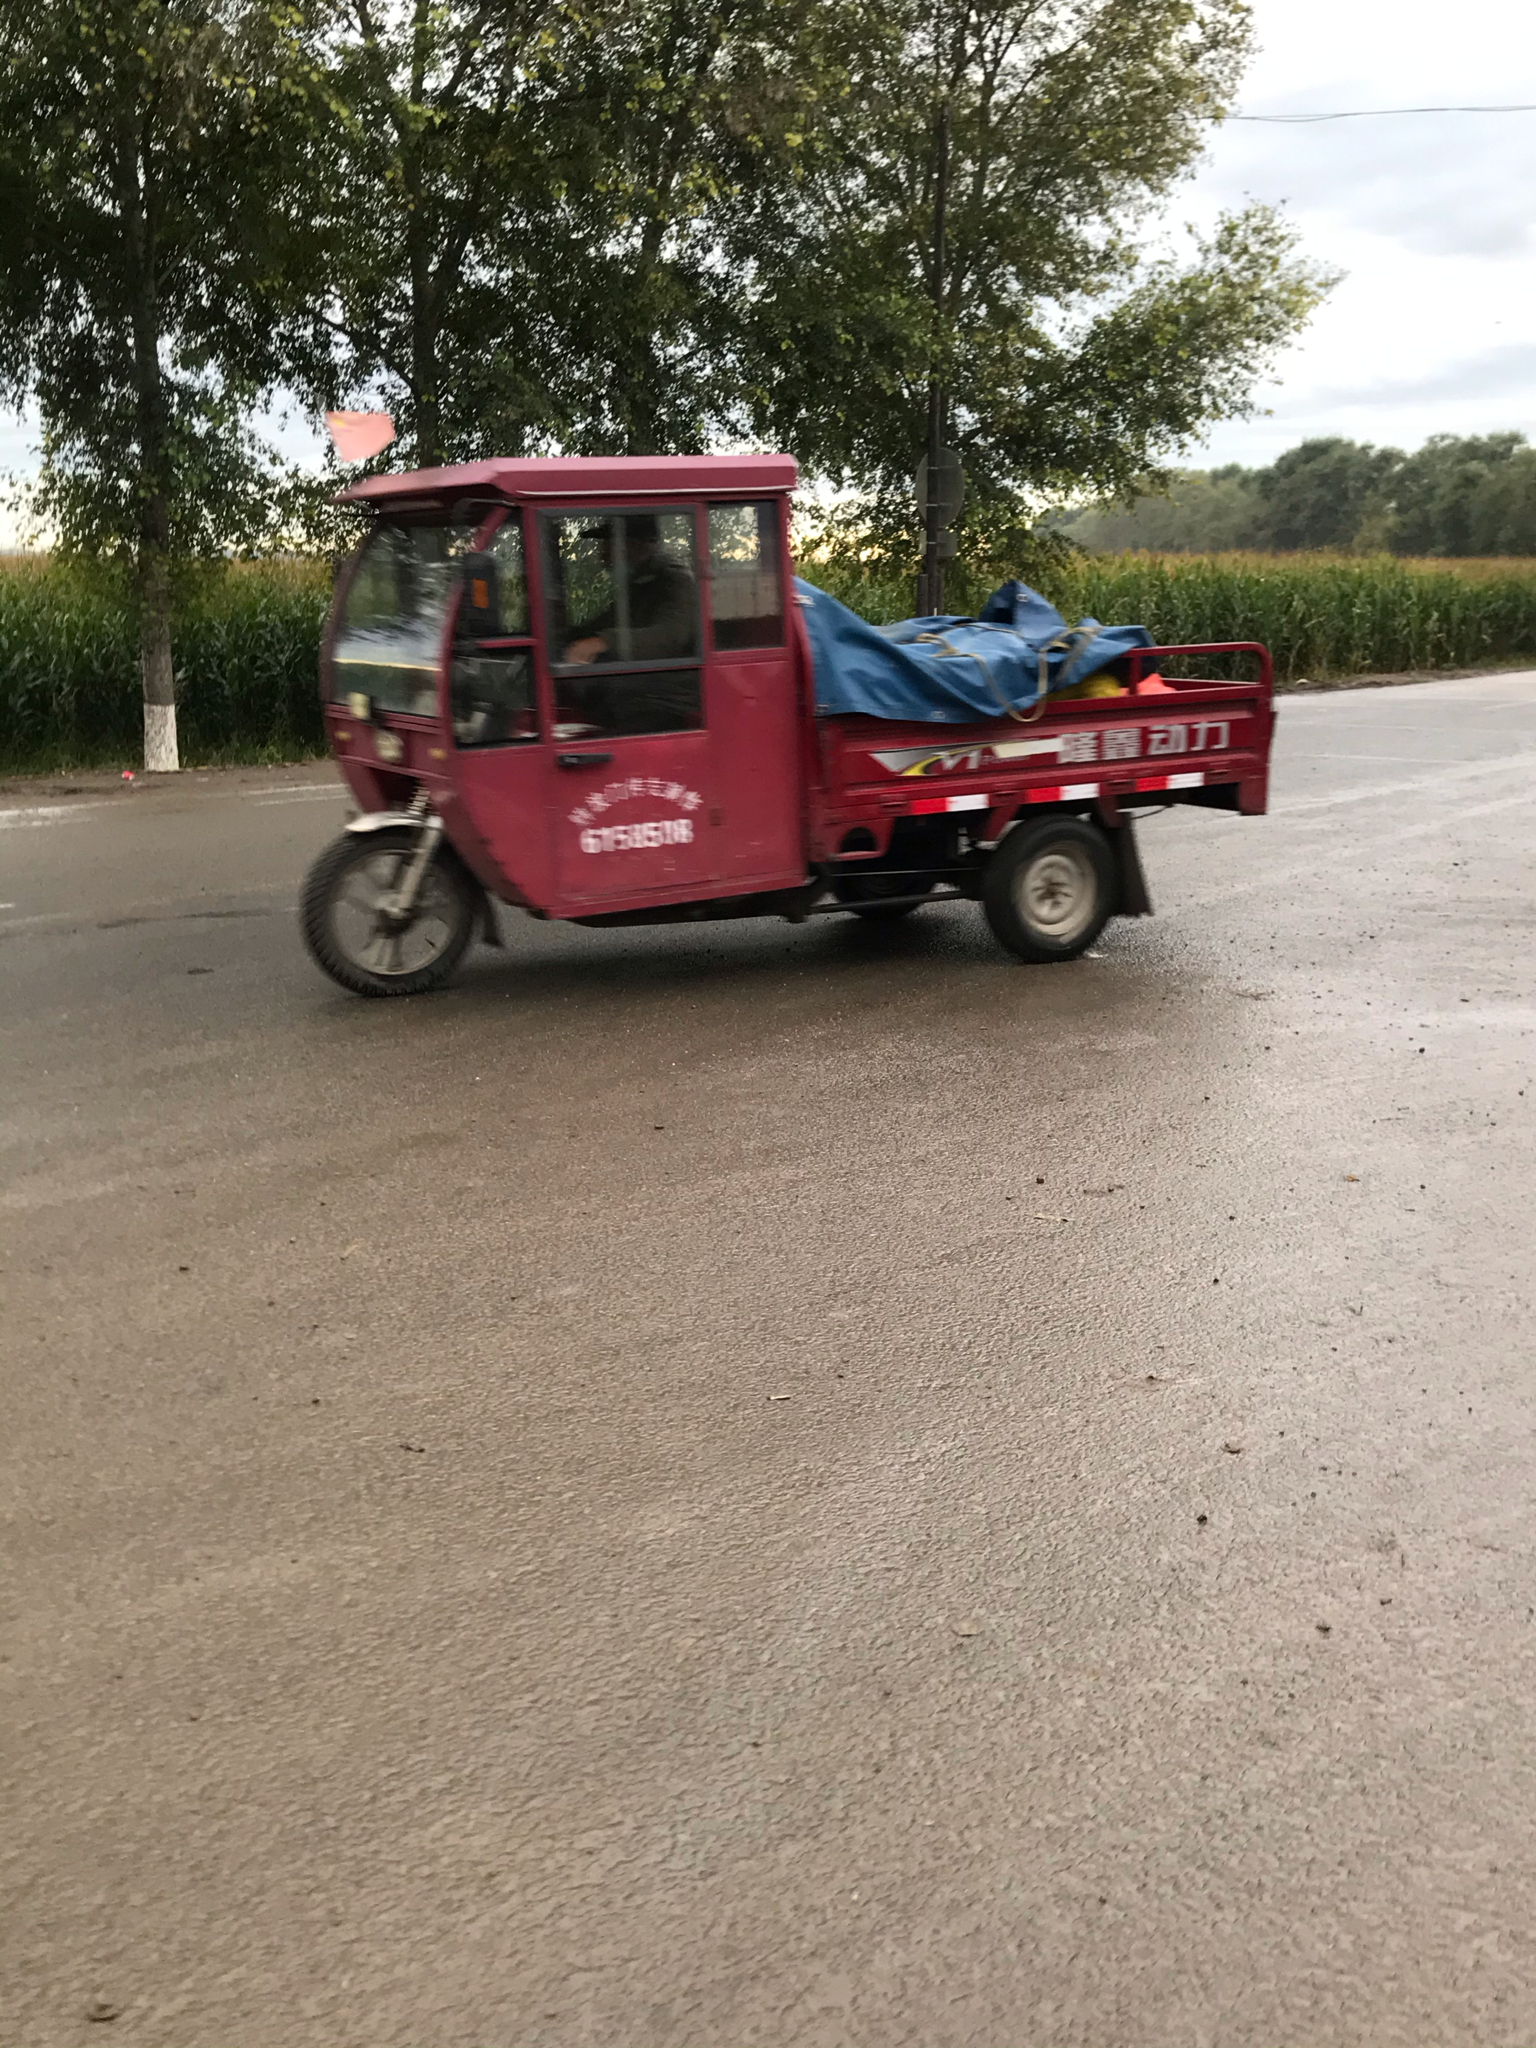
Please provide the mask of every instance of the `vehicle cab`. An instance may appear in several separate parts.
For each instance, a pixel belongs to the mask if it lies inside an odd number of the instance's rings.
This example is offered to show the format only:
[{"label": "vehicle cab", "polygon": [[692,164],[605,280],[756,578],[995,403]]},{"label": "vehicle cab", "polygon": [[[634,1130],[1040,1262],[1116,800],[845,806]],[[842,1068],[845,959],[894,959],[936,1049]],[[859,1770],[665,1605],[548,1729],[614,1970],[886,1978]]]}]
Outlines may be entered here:
[{"label": "vehicle cab", "polygon": [[397,812],[423,791],[476,880],[495,895],[560,918],[636,910],[693,896],[715,898],[787,887],[805,880],[803,789],[804,673],[789,585],[788,518],[796,465],[781,455],[735,457],[507,460],[366,480],[344,496],[375,514],[373,527],[340,582],[321,658],[326,724],[340,766],[366,814]]}]

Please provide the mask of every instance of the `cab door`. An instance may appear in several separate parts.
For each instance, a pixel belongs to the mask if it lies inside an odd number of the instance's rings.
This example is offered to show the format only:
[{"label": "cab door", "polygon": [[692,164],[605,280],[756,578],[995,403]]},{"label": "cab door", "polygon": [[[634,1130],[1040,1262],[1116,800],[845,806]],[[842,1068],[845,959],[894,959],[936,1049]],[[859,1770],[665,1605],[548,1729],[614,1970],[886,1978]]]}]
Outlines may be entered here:
[{"label": "cab door", "polygon": [[563,902],[594,907],[624,899],[682,900],[707,894],[718,865],[705,694],[696,507],[671,505],[659,510],[634,507],[541,510],[537,515],[543,644],[552,702],[548,803],[557,891]]},{"label": "cab door", "polygon": [[706,682],[720,857],[717,872],[723,882],[766,888],[792,886],[806,873],[803,819],[802,708],[799,696],[799,672],[788,630],[783,497],[711,503],[707,509],[708,652]]},{"label": "cab door", "polygon": [[549,851],[542,825],[552,739],[538,697],[528,597],[523,516],[515,507],[500,515],[493,529],[481,535],[482,554],[470,590],[456,597],[447,667],[446,735],[452,745],[451,768],[443,803],[459,847],[489,886],[535,905],[546,904],[551,886]]}]

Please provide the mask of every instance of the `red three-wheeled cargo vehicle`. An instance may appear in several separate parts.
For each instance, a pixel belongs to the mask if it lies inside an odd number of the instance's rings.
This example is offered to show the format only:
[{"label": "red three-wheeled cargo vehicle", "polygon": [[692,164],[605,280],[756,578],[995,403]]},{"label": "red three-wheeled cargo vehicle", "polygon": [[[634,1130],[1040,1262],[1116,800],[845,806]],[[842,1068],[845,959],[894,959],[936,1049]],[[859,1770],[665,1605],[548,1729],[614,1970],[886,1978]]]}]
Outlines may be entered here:
[{"label": "red three-wheeled cargo vehicle", "polygon": [[[1115,690],[956,726],[817,713],[810,648],[788,561],[792,459],[755,456],[504,460],[369,479],[344,494],[376,516],[338,586],[322,650],[322,689],[330,741],[360,812],[311,869],[301,904],[305,938],[317,962],[342,986],[368,996],[419,993],[446,980],[475,936],[499,942],[492,900],[591,926],[771,915],[795,921],[833,911],[886,920],[948,898],[978,900],[998,940],[1024,961],[1070,960],[1091,944],[1108,918],[1151,909],[1132,837],[1137,809],[1181,801],[1255,814],[1265,811],[1272,721],[1270,657],[1256,644],[1140,649],[1117,666]],[[1252,680],[1178,681],[1166,665],[1188,655],[1249,656]]]}]

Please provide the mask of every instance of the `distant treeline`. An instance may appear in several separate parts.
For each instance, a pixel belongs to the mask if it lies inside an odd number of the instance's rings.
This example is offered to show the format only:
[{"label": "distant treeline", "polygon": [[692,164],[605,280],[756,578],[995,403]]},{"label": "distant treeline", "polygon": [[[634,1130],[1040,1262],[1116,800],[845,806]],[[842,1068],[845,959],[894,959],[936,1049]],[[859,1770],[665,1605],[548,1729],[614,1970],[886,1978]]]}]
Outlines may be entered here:
[{"label": "distant treeline", "polygon": [[1536,556],[1536,452],[1518,432],[1477,437],[1433,436],[1415,454],[1334,437],[1307,440],[1265,469],[1231,465],[1177,474],[1164,494],[1140,496],[1127,506],[1103,503],[1060,513],[1049,523],[1095,551],[1145,550],[1200,553],[1240,550],[1280,551],[1334,549],[1417,557]]}]

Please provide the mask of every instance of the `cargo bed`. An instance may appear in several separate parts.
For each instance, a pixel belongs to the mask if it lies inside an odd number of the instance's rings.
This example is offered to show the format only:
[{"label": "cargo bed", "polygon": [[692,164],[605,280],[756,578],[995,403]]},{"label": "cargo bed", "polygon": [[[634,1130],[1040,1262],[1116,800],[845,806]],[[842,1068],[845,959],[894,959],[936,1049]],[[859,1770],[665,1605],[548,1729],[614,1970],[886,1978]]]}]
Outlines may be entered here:
[{"label": "cargo bed", "polygon": [[[1142,808],[1182,802],[1258,815],[1266,810],[1273,714],[1271,657],[1258,643],[1205,643],[1149,648],[1131,657],[1133,673],[1123,695],[1046,701],[1038,714],[942,728],[841,715],[816,720],[817,775],[813,790],[812,850],[815,858],[835,862],[879,863],[888,853],[897,819],[951,818],[964,822],[966,838],[977,847],[990,845],[1033,806],[1095,812],[1110,827]],[[1165,665],[1196,656],[1225,663],[1245,657],[1259,672],[1250,682],[1178,678]]]}]

